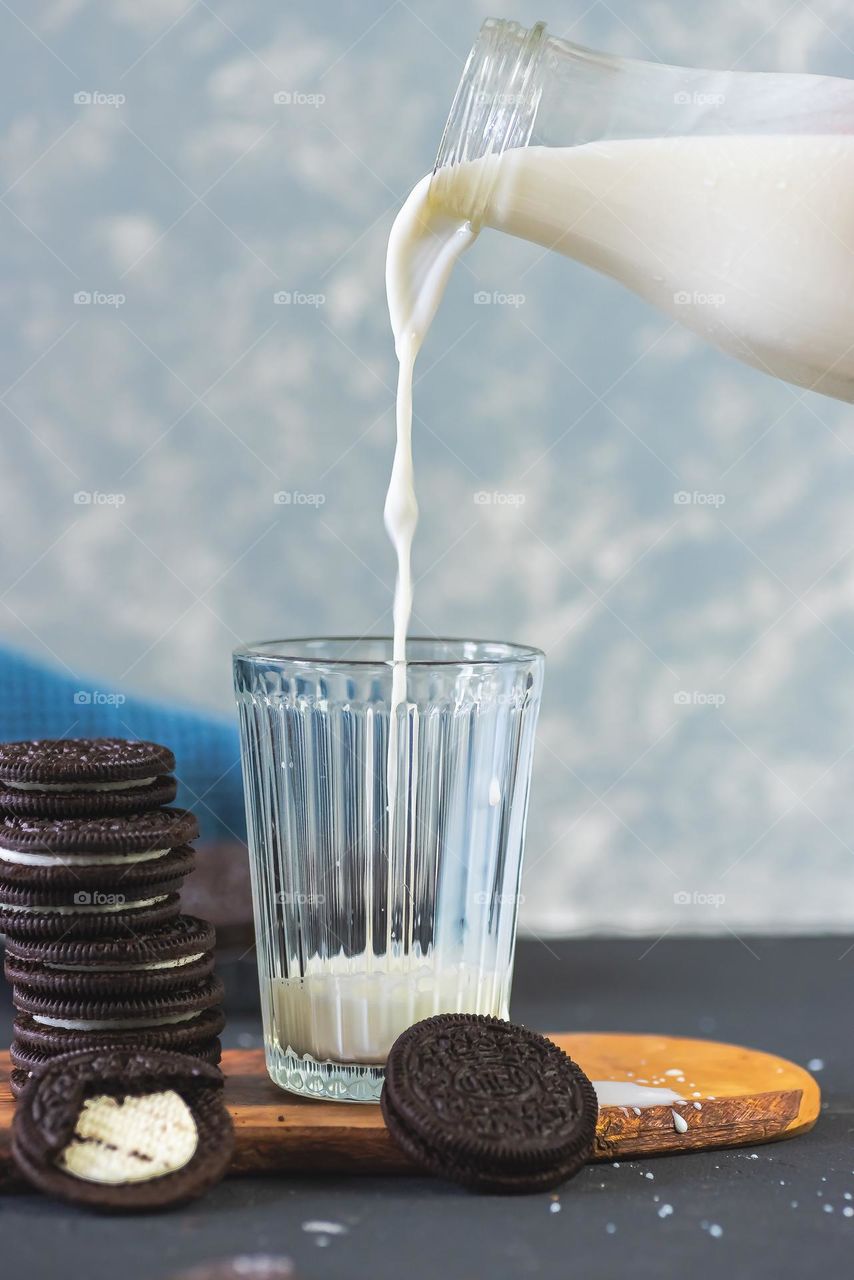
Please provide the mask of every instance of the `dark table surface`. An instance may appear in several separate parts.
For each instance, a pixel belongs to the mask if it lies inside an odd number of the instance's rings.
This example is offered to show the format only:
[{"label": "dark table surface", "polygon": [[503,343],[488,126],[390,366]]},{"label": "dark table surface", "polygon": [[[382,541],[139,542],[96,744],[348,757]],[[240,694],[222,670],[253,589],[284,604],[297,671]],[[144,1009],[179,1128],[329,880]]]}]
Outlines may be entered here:
[{"label": "dark table surface", "polygon": [[[1,1274],[35,1280],[162,1280],[201,1260],[260,1253],[291,1256],[302,1280],[471,1280],[528,1277],[687,1277],[768,1278],[850,1275],[854,1251],[854,1185],[854,1093],[851,1074],[854,946],[844,938],[676,939],[624,940],[519,943],[513,1017],[544,1030],[631,1031],[689,1035],[738,1042],[811,1064],[823,1088],[823,1115],[810,1135],[774,1145],[591,1166],[558,1193],[516,1198],[477,1196],[430,1179],[398,1177],[274,1177],[228,1180],[190,1208],[143,1218],[99,1217],[28,1194],[0,1196]],[[235,1011],[229,1021],[227,1044],[248,1046],[260,1043],[255,1012]],[[235,1009],[251,985],[243,968],[225,967]],[[336,1224],[338,1234],[310,1229],[319,1222]]]}]

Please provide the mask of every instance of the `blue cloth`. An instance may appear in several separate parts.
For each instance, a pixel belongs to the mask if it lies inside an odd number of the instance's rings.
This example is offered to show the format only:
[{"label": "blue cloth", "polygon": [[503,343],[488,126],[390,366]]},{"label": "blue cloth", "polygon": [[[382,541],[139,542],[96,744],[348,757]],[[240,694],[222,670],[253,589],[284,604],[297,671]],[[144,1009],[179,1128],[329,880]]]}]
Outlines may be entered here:
[{"label": "blue cloth", "polygon": [[0,644],[0,741],[40,738],[110,736],[149,739],[169,747],[176,755],[176,776],[180,782],[177,803],[194,811],[199,821],[203,839],[220,841],[245,840],[245,815],[236,723],[136,696],[124,695],[104,682],[81,680]]}]

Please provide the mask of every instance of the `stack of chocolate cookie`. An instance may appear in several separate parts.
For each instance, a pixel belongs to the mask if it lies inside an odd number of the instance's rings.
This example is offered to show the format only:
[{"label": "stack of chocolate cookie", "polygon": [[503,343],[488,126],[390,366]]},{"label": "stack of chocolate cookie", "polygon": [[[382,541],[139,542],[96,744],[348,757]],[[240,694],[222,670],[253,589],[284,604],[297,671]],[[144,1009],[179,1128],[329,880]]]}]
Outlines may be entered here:
[{"label": "stack of chocolate cookie", "polygon": [[64,739],[0,744],[0,933],[5,934],[5,973],[12,986],[16,1012],[12,1086],[17,1092],[31,1073],[57,1054],[93,1048],[160,1049],[184,1052],[214,1064],[219,1061],[223,987],[213,973],[214,929],[203,920],[180,914],[180,887],[195,864],[190,842],[199,834],[196,820],[189,811],[165,806],[175,798],[174,757],[168,749],[153,743],[118,739]]}]

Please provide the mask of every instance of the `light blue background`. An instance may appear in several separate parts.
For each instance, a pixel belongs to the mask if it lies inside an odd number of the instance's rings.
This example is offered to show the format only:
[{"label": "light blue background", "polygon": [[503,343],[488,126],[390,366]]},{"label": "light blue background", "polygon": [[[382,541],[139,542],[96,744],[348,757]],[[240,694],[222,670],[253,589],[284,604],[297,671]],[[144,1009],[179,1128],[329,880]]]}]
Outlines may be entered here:
[{"label": "light blue background", "polygon": [[[431,164],[462,62],[484,16],[500,13],[612,52],[682,63],[854,74],[854,24],[841,0],[575,5],[517,0],[510,9],[469,1],[268,4],[232,0],[11,3],[0,10],[3,57],[2,224],[2,633],[11,643],[72,673],[97,672],[106,685],[229,711],[229,650],[240,638],[389,630],[394,565],[380,516],[392,454],[394,360],[384,303],[384,248],[395,208]],[[854,699],[853,420],[850,407],[786,387],[713,351],[609,281],[530,246],[485,233],[456,279],[420,362],[415,440],[422,519],[415,550],[417,631],[527,640],[548,650],[548,675],[535,774],[523,921],[536,932],[598,927],[654,930],[845,927],[851,922]],[[524,293],[520,307],[474,305],[476,290]],[[674,504],[679,490],[724,494],[718,508]],[[478,505],[476,491],[521,493],[520,506]],[[74,304],[78,291],[125,295],[124,305]],[[274,303],[275,291],[324,296],[322,305]],[[78,94],[125,95],[120,105],[74,103]],[[123,502],[74,503],[79,493],[119,495]],[[275,492],[322,497],[277,506]],[[276,105],[275,92],[324,98]]]}]

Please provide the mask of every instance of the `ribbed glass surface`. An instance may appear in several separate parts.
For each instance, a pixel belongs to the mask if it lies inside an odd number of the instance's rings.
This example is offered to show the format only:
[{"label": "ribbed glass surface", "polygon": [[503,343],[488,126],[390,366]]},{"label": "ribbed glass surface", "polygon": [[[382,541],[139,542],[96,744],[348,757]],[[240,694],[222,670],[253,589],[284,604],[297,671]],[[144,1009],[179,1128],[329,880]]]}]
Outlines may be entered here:
[{"label": "ribbed glass surface", "polygon": [[238,651],[235,656],[235,686],[239,708],[267,1067],[276,1082],[296,1092],[359,1100],[375,1100],[382,1085],[382,1067],[391,1043],[408,1025],[435,1013],[461,1010],[507,1016],[533,743],[542,682],[542,657],[536,650],[475,642],[410,640],[406,705],[398,706],[395,732],[390,733],[391,673],[390,640],[281,642]]}]

